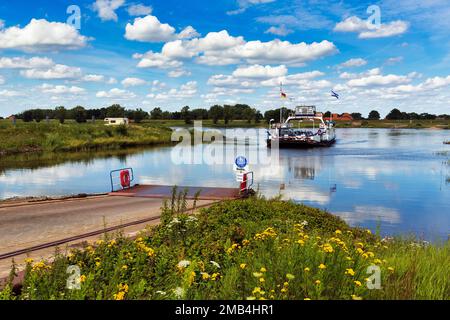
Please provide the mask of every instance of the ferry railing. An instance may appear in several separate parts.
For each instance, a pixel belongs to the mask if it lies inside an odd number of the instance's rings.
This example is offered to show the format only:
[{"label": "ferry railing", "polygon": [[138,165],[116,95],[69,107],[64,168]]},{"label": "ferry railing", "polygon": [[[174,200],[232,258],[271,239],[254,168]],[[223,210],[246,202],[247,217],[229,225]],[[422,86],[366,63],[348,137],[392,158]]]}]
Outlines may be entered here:
[{"label": "ferry railing", "polygon": [[116,191],[115,188],[116,186],[120,186],[120,189],[122,190],[126,189],[122,186],[120,179],[120,173],[123,171],[129,171],[130,175],[130,187],[135,178],[133,168],[121,168],[123,169],[119,169],[110,171],[111,191],[111,192],[115,192]]}]

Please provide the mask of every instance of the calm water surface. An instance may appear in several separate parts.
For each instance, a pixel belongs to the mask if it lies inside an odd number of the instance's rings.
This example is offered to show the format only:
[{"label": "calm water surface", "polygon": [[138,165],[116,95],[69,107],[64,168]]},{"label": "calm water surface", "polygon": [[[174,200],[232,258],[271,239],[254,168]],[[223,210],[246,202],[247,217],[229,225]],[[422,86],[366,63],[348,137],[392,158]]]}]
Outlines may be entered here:
[{"label": "calm water surface", "polygon": [[[431,130],[357,129],[338,129],[338,143],[332,148],[305,150],[281,150],[279,164],[271,166],[252,165],[251,170],[255,172],[255,186],[265,196],[275,196],[280,194],[285,198],[322,208],[342,217],[351,224],[376,229],[379,225],[383,234],[414,234],[427,239],[446,239],[450,231],[450,146],[441,143],[450,138],[449,131]],[[68,161],[55,165],[44,165],[36,169],[7,169],[0,172],[0,199],[18,196],[59,195],[102,192],[110,191],[109,170],[125,167],[134,167],[138,184],[167,184],[171,185],[236,187],[232,165],[228,163],[223,165],[189,164],[174,165],[171,159],[173,148],[166,147],[147,150],[118,157],[93,158],[83,161]],[[21,161],[17,160],[17,167],[23,167]],[[257,149],[251,142],[248,149]],[[199,152],[201,146],[195,146],[195,152]]]}]

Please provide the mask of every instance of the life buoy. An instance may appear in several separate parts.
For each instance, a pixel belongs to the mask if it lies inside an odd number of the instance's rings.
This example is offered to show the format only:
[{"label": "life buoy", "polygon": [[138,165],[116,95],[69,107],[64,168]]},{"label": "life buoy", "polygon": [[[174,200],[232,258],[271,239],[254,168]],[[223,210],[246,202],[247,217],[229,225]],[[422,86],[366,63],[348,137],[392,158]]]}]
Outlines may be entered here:
[{"label": "life buoy", "polygon": [[129,188],[131,185],[131,181],[130,174],[129,170],[124,170],[120,172],[120,180],[122,188]]}]

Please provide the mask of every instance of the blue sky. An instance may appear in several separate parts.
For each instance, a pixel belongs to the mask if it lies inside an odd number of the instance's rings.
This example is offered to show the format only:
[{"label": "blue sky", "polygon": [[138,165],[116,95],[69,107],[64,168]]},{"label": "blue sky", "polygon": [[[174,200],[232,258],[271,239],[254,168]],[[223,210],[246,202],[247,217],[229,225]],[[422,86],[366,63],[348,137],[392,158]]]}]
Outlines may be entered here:
[{"label": "blue sky", "polygon": [[[28,108],[83,105],[88,108],[107,106],[115,102],[131,108],[178,110],[183,106],[208,107],[214,104],[247,103],[263,111],[280,106],[279,83],[284,82],[284,89],[289,97],[286,106],[301,104],[316,104],[321,110],[361,112],[365,115],[374,108],[385,114],[394,107],[407,111],[439,113],[450,113],[450,4],[445,0],[422,1],[416,0],[350,1],[292,0],[238,0],[192,1],[88,0],[18,1],[0,4],[0,115],[5,116]],[[79,30],[69,18],[67,7],[77,5],[81,14]],[[339,101],[329,95],[332,88],[342,96]]]}]

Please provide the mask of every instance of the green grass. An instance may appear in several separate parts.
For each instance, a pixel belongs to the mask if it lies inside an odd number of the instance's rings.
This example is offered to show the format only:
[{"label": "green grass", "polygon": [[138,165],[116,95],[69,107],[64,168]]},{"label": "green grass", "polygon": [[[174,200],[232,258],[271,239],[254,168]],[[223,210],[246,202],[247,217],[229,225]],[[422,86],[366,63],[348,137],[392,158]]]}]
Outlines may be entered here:
[{"label": "green grass", "polygon": [[74,122],[69,122],[66,124],[60,124],[56,121],[36,123],[30,123],[18,122],[15,127],[8,121],[0,121],[0,154],[4,155],[28,152],[80,151],[104,149],[116,149],[122,147],[127,147],[144,146],[170,143],[171,131],[169,128],[146,126],[132,125],[128,127],[123,126],[115,127],[108,127],[99,122],[95,124],[78,124]]},{"label": "green grass", "polygon": [[[223,299],[289,299],[293,300],[314,299],[450,299],[450,280],[448,276],[450,244],[419,244],[411,240],[383,240],[365,230],[351,228],[339,218],[320,210],[297,204],[275,200],[254,199],[224,202],[202,210],[198,216],[189,216],[184,211],[183,196],[163,207],[162,225],[147,229],[136,241],[117,236],[115,240],[110,236],[82,250],[74,250],[68,256],[58,255],[53,263],[28,261],[22,290],[14,295],[9,284],[0,294],[0,299]],[[66,290],[67,268],[70,264],[80,266],[81,290]],[[369,290],[366,286],[367,268],[372,265],[380,266],[381,274],[381,290]]]}]

